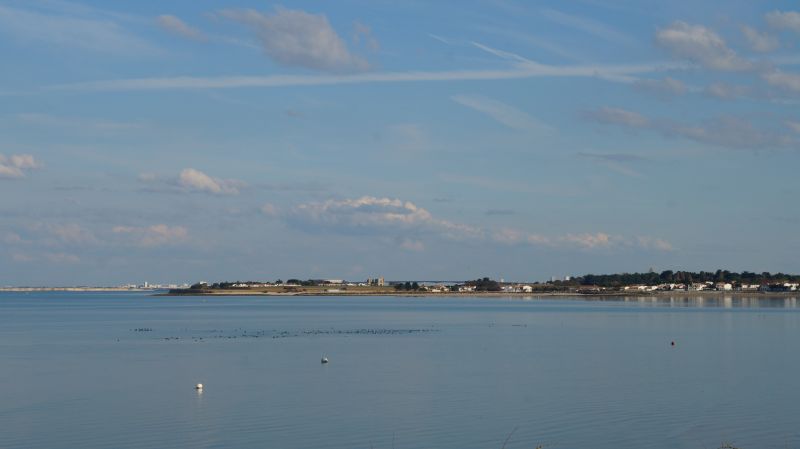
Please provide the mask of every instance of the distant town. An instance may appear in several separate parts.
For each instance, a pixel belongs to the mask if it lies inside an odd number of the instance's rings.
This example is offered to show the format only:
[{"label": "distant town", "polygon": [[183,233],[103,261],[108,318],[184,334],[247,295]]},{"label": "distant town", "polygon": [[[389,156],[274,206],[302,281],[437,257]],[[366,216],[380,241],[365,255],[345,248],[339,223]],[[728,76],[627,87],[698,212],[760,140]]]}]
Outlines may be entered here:
[{"label": "distant town", "polygon": [[361,281],[349,281],[342,279],[299,279],[277,280],[273,282],[251,281],[219,282],[214,283],[198,282],[186,288],[170,289],[170,294],[250,294],[254,293],[275,294],[451,294],[455,293],[560,294],[603,294],[673,292],[796,292],[800,286],[800,275],[743,272],[739,273],[725,270],[693,272],[667,270],[660,273],[651,270],[645,273],[630,273],[603,275],[566,276],[559,279],[553,278],[545,282],[508,282],[487,277],[461,282],[435,281],[387,281],[382,277],[371,278]]},{"label": "distant town", "polygon": [[631,273],[553,277],[547,281],[524,282],[497,280],[485,277],[467,281],[426,281],[416,280],[388,281],[382,276],[360,280],[330,279],[280,279],[273,281],[235,281],[155,284],[147,282],[125,284],[114,286],[75,286],[55,287],[33,286],[12,286],[0,287],[0,291],[32,292],[39,291],[149,291],[174,295],[199,295],[208,294],[231,295],[264,294],[326,294],[339,295],[362,294],[473,294],[477,293],[510,294],[646,294],[662,292],[796,292],[800,287],[800,275],[777,273],[733,272],[726,270],[692,272],[667,270],[659,273],[652,270],[642,273]]}]

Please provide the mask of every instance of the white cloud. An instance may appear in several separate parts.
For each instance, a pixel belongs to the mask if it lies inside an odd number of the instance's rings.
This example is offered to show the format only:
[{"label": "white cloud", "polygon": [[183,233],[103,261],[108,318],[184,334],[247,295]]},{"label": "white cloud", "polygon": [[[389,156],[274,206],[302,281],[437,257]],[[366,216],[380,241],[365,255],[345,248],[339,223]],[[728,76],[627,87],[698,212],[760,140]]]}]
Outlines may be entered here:
[{"label": "white cloud", "polygon": [[361,235],[372,233],[431,234],[453,239],[476,238],[482,235],[483,231],[478,228],[433,217],[428,211],[410,202],[397,199],[364,196],[356,199],[331,200],[301,204],[293,208],[284,218],[292,225],[305,230],[322,231]]},{"label": "white cloud", "polygon": [[52,15],[4,6],[0,6],[0,33],[5,33],[21,40],[41,43],[62,47],[70,47],[86,50],[113,54],[152,53],[158,51],[148,43],[130,34],[117,24],[107,18],[96,18],[73,17],[66,15]]},{"label": "white cloud", "polygon": [[687,60],[704,67],[718,70],[731,71],[748,70],[752,68],[752,63],[738,56],[735,51],[729,48],[723,39],[713,31],[700,25],[693,25],[680,21],[675,21],[670,26],[658,30],[655,37],[656,43],[667,50],[675,57]]},{"label": "white cloud", "polygon": [[462,95],[451,96],[452,100],[464,106],[485,114],[504,125],[512,129],[542,132],[550,132],[554,130],[551,127],[543,123],[521,110],[502,102],[478,95]]},{"label": "white cloud", "polygon": [[762,78],[769,84],[773,86],[787,91],[796,92],[800,92],[800,74],[790,73],[777,70],[762,73]]},{"label": "white cloud", "polygon": [[[298,205],[282,217],[292,226],[310,232],[326,232],[363,237],[371,235],[398,236],[398,242],[403,249],[421,252],[425,247],[419,237],[424,236],[460,240],[468,240],[513,245],[519,244],[560,248],[594,249],[629,246],[645,247],[637,239],[615,236],[602,232],[572,233],[550,236],[505,227],[494,230],[488,230],[435,217],[428,211],[409,202],[396,199],[366,196],[356,199],[332,200]],[[665,242],[652,238],[647,249],[664,249],[667,245],[656,245],[654,241]]]},{"label": "white cloud", "polygon": [[236,181],[213,178],[202,172],[192,168],[188,168],[181,171],[178,181],[180,186],[190,191],[208,192],[214,194],[223,194],[234,195],[239,193],[238,186]]},{"label": "white cloud", "polygon": [[12,155],[7,157],[1,154],[0,155],[0,178],[17,179],[25,177],[28,171],[36,169],[40,167],[40,165],[31,154],[20,154]]},{"label": "white cloud", "polygon": [[190,39],[199,41],[203,41],[207,39],[205,35],[199,30],[189,25],[179,18],[172,15],[161,15],[156,18],[156,23],[163,29],[174,34]]},{"label": "white cloud", "polygon": [[800,12],[788,11],[784,12],[777,10],[765,14],[765,19],[768,25],[774,29],[789,30],[800,33]]},{"label": "white cloud", "polygon": [[264,14],[254,10],[231,9],[220,11],[219,15],[248,25],[255,29],[261,40],[264,50],[270,58],[281,64],[327,71],[357,71],[369,68],[367,61],[349,51],[345,42],[333,28],[325,15],[314,15],[301,10],[292,10],[276,6],[273,14]]},{"label": "white cloud", "polygon": [[201,171],[191,168],[186,168],[181,171],[177,177],[171,176],[161,176],[150,172],[138,174],[139,181],[146,184],[152,184],[156,186],[151,190],[156,191],[181,192],[188,193],[194,192],[214,194],[217,195],[235,195],[239,194],[240,189],[246,185],[242,182],[237,180],[212,177]]},{"label": "white cloud", "polygon": [[365,196],[355,199],[331,200],[301,204],[292,209],[292,219],[303,221],[307,224],[313,224],[327,228],[340,228],[409,227],[425,226],[437,222],[428,211],[409,202],[398,199]]},{"label": "white cloud", "polygon": [[768,33],[760,33],[755,29],[744,24],[741,29],[741,30],[747,41],[751,49],[755,51],[764,53],[773,51],[779,47],[779,42],[777,37],[769,35]]},{"label": "white cloud", "polygon": [[131,236],[140,246],[149,247],[170,245],[182,242],[188,237],[188,231],[185,227],[179,226],[169,226],[165,224],[157,224],[147,227],[116,226],[112,230],[113,233]]}]

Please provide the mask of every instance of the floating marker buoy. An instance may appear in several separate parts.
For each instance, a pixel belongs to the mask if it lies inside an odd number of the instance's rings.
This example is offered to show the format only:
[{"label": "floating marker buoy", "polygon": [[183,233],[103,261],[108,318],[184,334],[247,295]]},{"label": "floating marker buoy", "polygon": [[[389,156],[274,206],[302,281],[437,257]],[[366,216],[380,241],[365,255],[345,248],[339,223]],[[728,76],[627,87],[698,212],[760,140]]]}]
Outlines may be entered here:
[{"label": "floating marker buoy", "polygon": [[203,385],[202,383],[198,383],[197,385],[196,383],[195,389],[197,390],[201,390],[203,389]]},{"label": "floating marker buoy", "polygon": [[671,343],[671,346],[675,346],[675,342],[673,340]]},{"label": "floating marker buoy", "polygon": [[321,362],[323,364],[327,364],[329,361],[327,357],[322,357]]}]

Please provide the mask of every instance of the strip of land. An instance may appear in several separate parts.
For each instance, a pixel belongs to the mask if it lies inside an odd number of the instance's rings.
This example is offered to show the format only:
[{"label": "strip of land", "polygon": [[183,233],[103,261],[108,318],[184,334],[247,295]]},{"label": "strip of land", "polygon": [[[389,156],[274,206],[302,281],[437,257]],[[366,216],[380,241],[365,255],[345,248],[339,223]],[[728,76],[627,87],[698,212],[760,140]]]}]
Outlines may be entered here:
[{"label": "strip of land", "polygon": [[800,296],[800,292],[718,291],[713,290],[701,291],[685,291],[681,290],[667,291],[621,291],[617,290],[597,291],[536,291],[526,292],[504,291],[443,291],[439,292],[425,291],[412,291],[398,290],[389,287],[385,288],[359,287],[340,288],[310,287],[286,289],[281,287],[265,288],[209,289],[180,289],[158,294],[162,296],[390,296],[413,297],[573,297],[577,296],[586,297],[769,297],[795,297]]}]

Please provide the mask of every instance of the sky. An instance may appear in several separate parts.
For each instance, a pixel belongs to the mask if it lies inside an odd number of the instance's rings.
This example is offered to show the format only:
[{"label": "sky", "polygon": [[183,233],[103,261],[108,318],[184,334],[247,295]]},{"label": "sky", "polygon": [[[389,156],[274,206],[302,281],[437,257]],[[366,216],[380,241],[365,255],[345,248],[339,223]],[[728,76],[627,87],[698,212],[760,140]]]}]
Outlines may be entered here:
[{"label": "sky", "polygon": [[431,1],[344,0],[340,1],[135,1],[0,0],[0,285],[93,285],[302,278],[417,280],[463,280],[486,276],[521,281],[545,280],[555,276],[657,270],[800,271],[799,151],[800,147],[800,7],[793,1],[497,0]]}]

